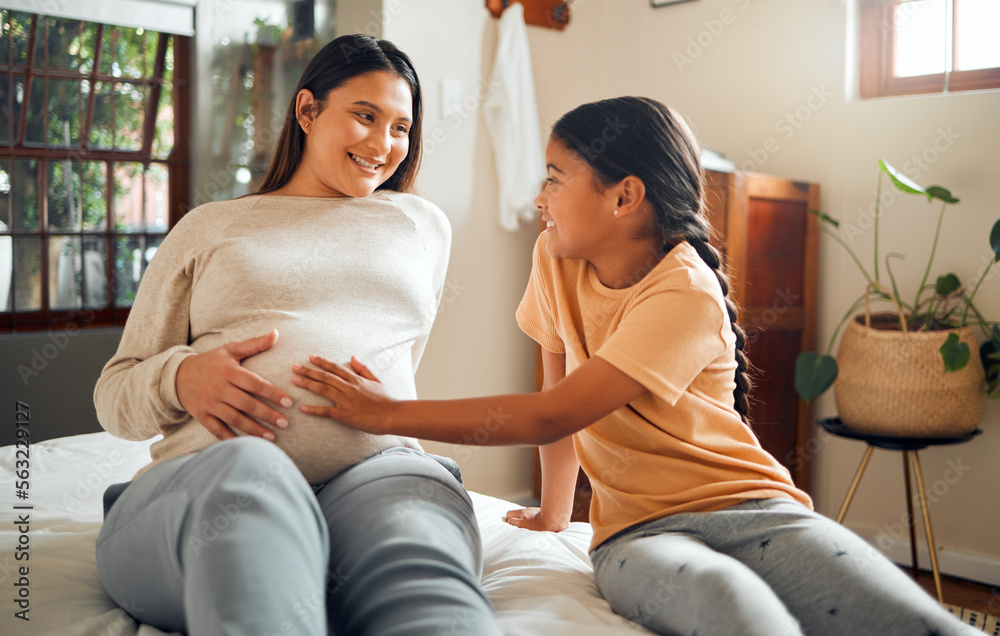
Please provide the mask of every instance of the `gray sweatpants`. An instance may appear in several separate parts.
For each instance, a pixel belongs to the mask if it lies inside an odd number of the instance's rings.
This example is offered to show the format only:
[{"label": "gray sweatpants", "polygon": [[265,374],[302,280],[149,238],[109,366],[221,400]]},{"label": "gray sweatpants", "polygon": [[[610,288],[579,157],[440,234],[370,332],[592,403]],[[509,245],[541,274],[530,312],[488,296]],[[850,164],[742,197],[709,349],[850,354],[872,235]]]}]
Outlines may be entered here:
[{"label": "gray sweatpants", "polygon": [[98,572],[111,598],[138,620],[168,631],[186,632],[193,636],[229,634],[263,636],[324,635],[500,635],[490,605],[480,587],[481,545],[470,498],[452,472],[427,454],[410,449],[394,448],[356,464],[314,493],[289,458],[277,446],[258,438],[243,437],[214,444],[193,455],[176,458],[155,466],[130,484],[109,510],[97,541]]},{"label": "gray sweatpants", "polygon": [[901,570],[861,538],[839,524],[789,499],[752,500],[715,512],[677,514],[626,530],[595,549],[591,555],[598,587],[614,611],[661,634],[691,636],[733,635],[752,636],[816,635],[883,636],[961,635],[978,633],[951,615]]}]

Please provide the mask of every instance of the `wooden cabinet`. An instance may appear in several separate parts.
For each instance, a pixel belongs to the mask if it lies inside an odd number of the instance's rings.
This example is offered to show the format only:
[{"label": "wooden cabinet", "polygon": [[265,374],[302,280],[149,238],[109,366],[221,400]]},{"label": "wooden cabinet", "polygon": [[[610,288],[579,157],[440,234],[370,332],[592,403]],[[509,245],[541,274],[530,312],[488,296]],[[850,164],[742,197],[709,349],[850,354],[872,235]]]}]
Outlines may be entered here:
[{"label": "wooden cabinet", "polygon": [[[751,424],[762,445],[790,470],[797,486],[809,492],[810,463],[815,447],[810,444],[813,422],[812,407],[797,396],[794,387],[795,359],[802,350],[815,350],[819,219],[807,211],[819,208],[819,185],[760,174],[706,171],[706,205],[708,217],[717,235],[713,243],[722,252],[731,284],[731,295],[742,308],[742,323],[747,334],[747,351],[752,369]],[[581,471],[574,508],[574,520],[587,520],[591,487]],[[536,454],[535,496],[540,497],[540,471]],[[536,380],[541,387],[540,353]]]}]

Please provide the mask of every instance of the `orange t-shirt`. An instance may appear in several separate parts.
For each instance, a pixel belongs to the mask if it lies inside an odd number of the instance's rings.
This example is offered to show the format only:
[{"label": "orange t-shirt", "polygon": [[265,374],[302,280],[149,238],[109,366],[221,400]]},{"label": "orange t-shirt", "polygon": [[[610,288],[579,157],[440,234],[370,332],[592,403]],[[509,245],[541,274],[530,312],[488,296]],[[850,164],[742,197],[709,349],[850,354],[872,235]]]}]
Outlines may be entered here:
[{"label": "orange t-shirt", "polygon": [[595,354],[645,386],[648,392],[573,435],[576,452],[594,490],[589,517],[594,530],[592,549],[623,529],[679,512],[719,510],[748,499],[785,497],[813,507],[809,496],[794,485],[789,472],[768,453],[734,409],[735,338],[717,277],[688,243],[680,243],[636,283],[624,289],[605,288],[588,262],[577,259],[553,259],[546,253],[544,232],[535,244],[531,277],[515,318],[522,330],[550,352],[565,353],[567,375]]}]

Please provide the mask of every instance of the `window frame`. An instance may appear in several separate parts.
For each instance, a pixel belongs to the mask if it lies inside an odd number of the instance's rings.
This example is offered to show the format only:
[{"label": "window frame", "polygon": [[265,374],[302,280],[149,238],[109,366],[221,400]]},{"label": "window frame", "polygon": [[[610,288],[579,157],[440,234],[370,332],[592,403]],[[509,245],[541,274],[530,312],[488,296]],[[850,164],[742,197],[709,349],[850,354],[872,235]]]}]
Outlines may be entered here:
[{"label": "window frame", "polygon": [[[39,237],[41,256],[40,267],[41,309],[25,311],[0,309],[0,334],[46,330],[122,326],[127,320],[131,307],[116,306],[115,241],[122,236],[141,237],[144,246],[148,238],[164,237],[190,207],[191,55],[193,37],[159,32],[153,73],[137,79],[109,76],[99,72],[102,46],[96,46],[93,68],[86,75],[77,71],[47,68],[34,60],[41,46],[37,41],[40,19],[50,17],[44,14],[32,14],[28,58],[23,67],[12,62],[0,65],[0,81],[16,77],[25,77],[25,96],[16,120],[12,122],[12,138],[0,142],[0,160],[33,159],[38,162],[38,229],[7,228],[1,235],[15,237]],[[56,79],[87,80],[92,88],[99,82],[132,83],[148,87],[144,112],[142,148],[138,150],[91,149],[89,140],[97,91],[91,89],[84,98],[86,105],[81,118],[78,144],[68,147],[52,147],[46,142],[25,142],[25,135],[28,107],[34,79]],[[48,229],[48,175],[51,162],[66,161],[104,163],[107,176],[105,187],[106,222],[104,230]],[[51,309],[49,253],[50,238],[63,236],[104,241],[106,304],[102,307],[83,307],[72,309]],[[167,172],[167,225],[164,231],[152,231],[146,226],[140,231],[123,234],[115,231],[114,165],[120,163],[142,164],[144,171],[154,164],[164,165]],[[162,90],[166,47],[168,38],[173,38],[172,98],[174,143],[166,158],[154,158],[152,145]],[[105,30],[115,26],[92,22],[97,28],[95,42],[101,42]],[[10,292],[13,304],[15,292],[14,271]],[[142,259],[142,275],[147,263]]]},{"label": "window frame", "polygon": [[[897,77],[893,76],[895,32],[895,8],[907,0],[878,0],[860,7],[860,38],[859,93],[862,98],[867,98],[996,89],[1000,88],[1000,67],[970,70],[954,70],[940,73],[909,77]],[[956,56],[957,40],[952,34],[953,60]],[[946,0],[953,4],[953,10],[957,13],[959,5],[954,0]],[[953,29],[957,28],[958,20],[953,20]]]}]

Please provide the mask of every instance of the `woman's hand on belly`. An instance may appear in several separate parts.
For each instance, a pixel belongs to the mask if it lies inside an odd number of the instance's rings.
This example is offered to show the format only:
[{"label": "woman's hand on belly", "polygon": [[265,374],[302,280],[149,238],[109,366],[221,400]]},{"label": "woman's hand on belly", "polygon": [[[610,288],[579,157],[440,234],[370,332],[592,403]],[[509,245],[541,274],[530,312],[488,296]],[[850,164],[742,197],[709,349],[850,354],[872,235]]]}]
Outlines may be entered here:
[{"label": "woman's hand on belly", "polygon": [[368,433],[383,434],[390,432],[379,427],[385,422],[383,416],[395,401],[391,398],[378,378],[353,355],[350,367],[335,363],[313,354],[309,360],[320,369],[314,369],[293,363],[293,383],[333,402],[333,407],[303,405],[299,408],[303,413],[335,420]]},{"label": "woman's hand on belly", "polygon": [[265,335],[240,341],[230,342],[220,347],[188,357],[179,365],[176,376],[176,394],[184,409],[219,440],[236,437],[236,431],[273,440],[274,434],[252,418],[268,422],[279,429],[289,426],[285,417],[267,405],[261,398],[288,408],[293,404],[290,396],[269,381],[241,366],[241,360],[272,348],[278,337],[277,329]]}]

